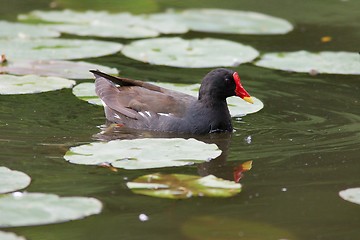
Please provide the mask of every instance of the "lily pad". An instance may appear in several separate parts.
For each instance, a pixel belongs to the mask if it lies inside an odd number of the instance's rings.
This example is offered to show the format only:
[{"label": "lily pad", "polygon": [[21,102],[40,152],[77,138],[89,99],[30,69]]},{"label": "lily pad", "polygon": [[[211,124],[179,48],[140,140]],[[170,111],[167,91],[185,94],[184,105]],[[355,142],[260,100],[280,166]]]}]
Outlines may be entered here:
[{"label": "lily pad", "polygon": [[340,197],[347,201],[358,204],[360,204],[360,188],[350,188],[339,192]]},{"label": "lily pad", "polygon": [[251,47],[233,41],[208,38],[187,40],[176,37],[170,38],[158,38],[141,40],[135,41],[125,46],[122,51],[125,56],[140,61],[156,65],[161,65],[186,68],[205,68],[225,66],[237,66],[243,63],[249,62],[256,58],[259,54],[258,51]]},{"label": "lily pad", "polygon": [[0,39],[0,43],[2,54],[5,54],[8,60],[11,61],[27,59],[42,60],[52,60],[75,59],[97,57],[113,54],[121,50],[123,44],[105,41],[91,40],[62,39]]},{"label": "lily pad", "polygon": [[100,201],[94,198],[82,197],[60,197],[54,194],[36,193],[28,193],[14,192],[16,193],[2,195],[0,198],[0,227],[9,227],[28,226],[64,222],[83,218],[92,215],[100,213],[102,208],[102,205]]},{"label": "lily pad", "polygon": [[52,30],[48,27],[43,26],[33,25],[19,23],[15,23],[3,21],[0,21],[0,38],[11,38],[9,39],[18,38],[33,38],[54,37],[59,37],[60,33],[58,31]]},{"label": "lily pad", "polygon": [[8,168],[0,166],[0,180],[1,178],[0,185],[0,194],[10,192],[16,191],[27,187],[30,183],[31,182],[31,178],[26,174],[22,172],[18,171],[12,170]]},{"label": "lily pad", "polygon": [[132,182],[128,182],[127,185],[134,193],[156,197],[176,199],[181,199],[199,196],[214,197],[230,197],[238,194],[241,190],[241,184],[226,180],[210,175],[203,177],[193,175],[177,174],[166,174],[156,173],[139,177]]},{"label": "lily pad", "polygon": [[112,74],[118,74],[118,72],[115,68],[111,68],[104,66],[96,64],[85,62],[78,62],[55,60],[20,60],[14,62],[10,61],[4,66],[0,65],[0,72],[5,73],[20,75],[32,74],[36,75],[45,76],[53,76],[66,78],[77,79],[89,79],[93,78],[93,74],[88,71],[92,69],[96,69]]},{"label": "lily pad", "polygon": [[15,76],[3,74],[4,75],[0,74],[0,95],[19,94],[30,94],[57,90],[65,88],[71,88],[75,83],[75,81],[57,77],[43,77],[35,75]]},{"label": "lily pad", "polygon": [[3,240],[27,240],[24,237],[18,236],[15,234],[10,232],[6,232],[0,231],[0,239]]},{"label": "lily pad", "polygon": [[291,31],[293,28],[292,24],[286,20],[279,18],[255,12],[218,9],[189,9],[181,12],[181,16],[184,20],[190,29],[196,31],[207,32],[241,34],[285,34]]},{"label": "lily pad", "polygon": [[219,156],[221,153],[216,144],[209,144],[193,139],[171,138],[148,138],[144,139],[124,140],[115,140],[107,142],[96,142],[75,147],[71,147],[66,153],[64,158],[71,163],[89,165],[98,165],[105,162],[117,168],[132,169],[144,169],[166,167],[190,165],[199,162],[209,161]]},{"label": "lily pad", "polygon": [[349,74],[360,75],[360,67],[359,54],[354,52],[326,52],[312,53],[305,51],[297,51],[295,52],[290,52],[268,53],[263,55],[260,60],[255,63],[255,65],[262,67],[287,71],[310,73],[317,73],[340,74]]},{"label": "lily pad", "polygon": [[[227,99],[228,105],[229,110],[232,117],[242,116],[260,111],[265,105],[256,97],[252,96],[254,104],[250,104],[246,102],[238,97],[231,97]],[[80,99],[88,102],[94,104],[102,106],[102,102],[97,96],[95,92],[95,87],[94,83],[80,83],[73,88],[73,94]],[[166,88],[174,90],[192,95],[197,97],[199,88],[200,88],[200,84],[176,84],[170,83],[150,82],[150,83]]]},{"label": "lily pad", "polygon": [[29,20],[33,19],[56,23],[56,25],[50,25],[50,27],[58,31],[65,33],[83,36],[114,37],[115,38],[142,38],[155,37],[162,33],[171,34],[180,33],[184,33],[188,31],[188,28],[181,23],[170,16],[166,15],[156,15],[156,14],[136,16],[129,13],[121,13],[113,14],[103,11],[94,11],[78,12],[70,10],[64,10],[62,11],[34,11],[29,14],[19,16],[19,20]]},{"label": "lily pad", "polygon": [[235,240],[239,239],[254,240],[273,240],[288,239],[294,240],[298,239],[296,236],[287,230],[274,226],[270,224],[252,221],[248,219],[241,219],[240,215],[235,218],[230,218],[224,217],[219,214],[215,216],[210,215],[196,216],[188,219],[181,227],[182,232],[186,237],[186,239],[198,240],[202,239],[213,240]]}]

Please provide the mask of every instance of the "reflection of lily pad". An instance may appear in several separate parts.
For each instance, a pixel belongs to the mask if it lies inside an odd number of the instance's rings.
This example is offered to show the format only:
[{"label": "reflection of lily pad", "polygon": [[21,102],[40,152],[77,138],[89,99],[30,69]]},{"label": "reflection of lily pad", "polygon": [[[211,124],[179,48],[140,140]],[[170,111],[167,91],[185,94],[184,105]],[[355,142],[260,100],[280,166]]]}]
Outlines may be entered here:
[{"label": "reflection of lily pad", "polygon": [[294,240],[297,239],[291,233],[284,229],[279,228],[268,224],[257,222],[250,221],[245,219],[241,220],[232,218],[226,218],[218,215],[216,216],[199,216],[191,218],[186,222],[182,225],[182,231],[188,239],[197,240],[203,239],[212,240],[235,240],[239,239],[254,240],[261,240],[288,239]]},{"label": "reflection of lily pad", "polygon": [[229,197],[238,194],[241,190],[241,184],[230,181],[221,179],[211,175],[203,177],[193,175],[177,174],[165,174],[157,173],[139,177],[132,182],[128,182],[127,185],[134,193],[156,197],[178,199],[188,198],[197,196],[216,197]]},{"label": "reflection of lily pad", "polygon": [[96,142],[75,147],[70,148],[67,152],[64,157],[68,161],[75,164],[96,165],[106,162],[117,168],[132,169],[141,169],[167,167],[190,165],[196,162],[201,162],[208,161],[219,156],[221,152],[215,144],[207,144],[203,142],[192,139],[173,138],[169,139],[153,138],[145,139],[123,140],[115,140],[108,142]]},{"label": "reflection of lily pad", "polygon": [[157,65],[163,65],[176,67],[193,68],[203,68],[223,66],[237,66],[242,63],[250,62],[258,56],[258,51],[251,47],[243,45],[239,43],[227,40],[213,39],[209,38],[201,39],[186,40],[176,37],[171,38],[160,38],[141,40],[135,41],[125,46],[122,51],[124,55],[130,58],[144,62]]},{"label": "reflection of lily pad", "polygon": [[18,236],[15,234],[10,232],[6,232],[0,231],[0,239],[3,240],[25,240],[25,238],[20,236]]},{"label": "reflection of lily pad", "polygon": [[30,183],[31,182],[31,178],[26,174],[22,172],[8,169],[8,168],[0,166],[0,194],[19,190],[27,187]]},{"label": "reflection of lily pad", "polygon": [[284,34],[292,30],[293,26],[286,20],[255,12],[251,12],[220,9],[190,9],[182,12],[181,16],[192,30],[204,32],[229,33],[240,34]]},{"label": "reflection of lily pad", "polygon": [[7,59],[11,61],[27,59],[44,60],[48,59],[52,60],[57,59],[74,59],[96,57],[113,54],[121,50],[122,44],[107,41],[87,40],[65,39],[11,39],[13,40],[5,39],[0,39],[1,52],[6,55]]},{"label": "reflection of lily pad", "polygon": [[[265,106],[260,100],[253,96],[252,97],[254,101],[254,104],[250,104],[246,102],[238,97],[232,97],[227,99],[228,105],[229,110],[232,117],[241,116],[248,114],[254,113],[259,111]],[[80,83],[73,88],[73,94],[82,100],[87,101],[92,104],[102,105],[101,101],[97,96],[95,92],[95,85],[92,83]],[[200,84],[176,84],[170,83],[150,82],[153,84],[166,88],[174,90],[185,93],[190,95],[197,96]]]},{"label": "reflection of lily pad", "polygon": [[84,62],[78,62],[55,60],[18,60],[20,61],[10,62],[3,66],[0,65],[0,72],[19,75],[33,74],[37,75],[46,76],[53,76],[66,78],[77,79],[88,79],[93,78],[93,74],[90,73],[89,70],[97,69],[111,74],[118,74],[118,72],[115,68],[111,68],[101,65]]},{"label": "reflection of lily pad", "polygon": [[8,75],[4,74],[0,74],[0,95],[2,94],[6,95],[11,94],[28,94],[44,92],[62,89],[63,88],[71,88],[75,83],[75,81],[62,78],[54,77],[42,77],[34,75],[16,76]]},{"label": "reflection of lily pad", "polygon": [[0,21],[0,38],[26,38],[57,37],[61,34],[57,31],[51,30],[50,28],[43,26],[32,25],[19,23],[14,23],[10,22]]},{"label": "reflection of lily pad", "polygon": [[34,193],[26,193],[16,192],[11,194],[7,194],[0,197],[0,227],[10,227],[23,226],[38,225],[62,222],[84,218],[84,217],[100,213],[102,208],[101,202],[94,198],[80,197],[60,197],[54,194]]},{"label": "reflection of lily pad", "polygon": [[340,197],[347,201],[358,204],[360,204],[360,188],[350,188],[339,192]]},{"label": "reflection of lily pad", "polygon": [[291,52],[269,53],[263,55],[261,59],[255,63],[257,66],[280,70],[289,71],[311,73],[347,74],[351,74],[360,75],[360,68],[359,53],[349,52],[326,52],[312,53],[305,51],[298,51],[296,52]]}]

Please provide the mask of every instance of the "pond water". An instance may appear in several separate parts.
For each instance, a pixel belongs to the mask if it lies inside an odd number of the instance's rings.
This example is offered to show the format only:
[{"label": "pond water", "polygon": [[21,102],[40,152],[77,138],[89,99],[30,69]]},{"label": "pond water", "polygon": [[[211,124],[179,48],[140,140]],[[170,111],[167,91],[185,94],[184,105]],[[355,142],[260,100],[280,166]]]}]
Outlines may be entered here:
[{"label": "pond water", "polygon": [[[102,107],[91,105],[76,98],[69,89],[39,94],[0,96],[0,165],[27,173],[32,179],[32,183],[26,190],[30,192],[54,193],[63,196],[86,196],[98,198],[105,205],[102,213],[85,219],[58,224],[30,227],[7,228],[2,230],[14,232],[29,239],[108,239],[335,239],[360,239],[360,206],[343,200],[338,195],[339,191],[352,187],[360,187],[360,84],[358,76],[336,75],[311,75],[272,70],[245,64],[233,69],[238,71],[248,91],[261,100],[265,106],[260,112],[233,121],[236,131],[232,135],[224,134],[196,137],[202,141],[217,143],[224,152],[218,159],[202,165],[159,169],[163,173],[179,173],[205,175],[210,173],[226,179],[232,179],[234,167],[248,160],[253,160],[253,167],[241,181],[243,188],[241,193],[231,198],[195,198],[184,200],[161,199],[133,194],[126,186],[126,182],[142,175],[153,173],[155,170],[120,170],[114,173],[108,169],[91,166],[73,165],[62,159],[69,147],[91,142],[97,139],[151,137],[154,133],[124,130],[112,136],[99,136],[99,126],[105,123]],[[119,1],[75,1],[60,0],[52,2],[63,8],[120,11],[131,11],[135,13],[163,11],[168,8],[212,7],[256,11],[287,19],[295,25],[295,30],[286,35],[263,36],[193,33],[184,34],[186,38],[213,37],[238,41],[252,46],[262,52],[306,50],[311,51],[359,51],[360,30],[359,1],[350,0],[314,1],[198,1],[157,1],[153,0]],[[118,68],[123,76],[152,81],[196,83],[211,69],[184,69],[149,65],[129,59],[120,54],[85,60]],[[37,9],[50,10],[50,1],[41,0],[15,1],[0,0],[0,19],[15,20],[18,14]],[[332,41],[325,43],[321,42],[322,36],[332,36]],[[124,44],[128,41],[116,39]]]}]

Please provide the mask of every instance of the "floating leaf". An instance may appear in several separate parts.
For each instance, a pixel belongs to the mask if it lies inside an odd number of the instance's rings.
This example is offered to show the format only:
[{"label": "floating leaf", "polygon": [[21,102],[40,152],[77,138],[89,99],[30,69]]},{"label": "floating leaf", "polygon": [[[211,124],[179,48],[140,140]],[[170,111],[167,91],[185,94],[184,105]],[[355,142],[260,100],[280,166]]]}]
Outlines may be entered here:
[{"label": "floating leaf", "polygon": [[0,65],[0,72],[5,73],[20,75],[32,74],[36,75],[47,76],[53,76],[66,78],[77,79],[88,79],[93,78],[93,74],[90,73],[89,70],[96,69],[106,72],[110,74],[118,74],[118,72],[115,68],[111,68],[104,66],[96,64],[85,62],[78,62],[55,60],[18,60],[20,61],[10,62],[3,66]]},{"label": "floating leaf", "polygon": [[13,94],[28,94],[44,92],[58,90],[64,88],[71,88],[75,83],[75,81],[57,77],[43,77],[34,75],[16,76],[8,75],[4,74],[0,74],[0,94],[6,95]]},{"label": "floating leaf", "polygon": [[0,239],[3,240],[27,240],[24,237],[18,236],[15,234],[10,232],[6,232],[0,231]]},{"label": "floating leaf", "polygon": [[58,31],[52,30],[48,27],[41,25],[43,26],[25,24],[19,23],[15,23],[3,21],[0,21],[0,38],[11,38],[9,39],[18,38],[34,38],[53,37],[57,37],[61,35]]},{"label": "floating leaf", "polygon": [[270,53],[264,54],[260,60],[255,63],[257,66],[281,70],[288,71],[311,73],[315,72],[317,73],[340,74],[349,74],[360,75],[360,67],[359,54],[354,52],[326,52],[312,53],[305,51],[298,51],[296,52],[290,52]]},{"label": "floating leaf", "polygon": [[13,40],[5,39],[0,39],[1,52],[4,53],[9,61],[21,60],[25,59],[44,60],[69,59],[78,59],[83,58],[98,57],[115,53],[121,50],[122,44],[107,41],[89,40],[63,39],[11,39]]},{"label": "floating leaf", "polygon": [[127,185],[134,193],[156,197],[176,199],[181,199],[199,196],[216,197],[230,197],[238,194],[241,190],[241,184],[226,180],[210,175],[203,177],[193,175],[177,174],[166,174],[156,173],[139,177],[132,182],[128,182]]},{"label": "floating leaf", "polygon": [[340,197],[347,201],[358,204],[360,204],[360,188],[348,188],[350,189],[343,190],[339,192]]},{"label": "floating leaf", "polygon": [[100,213],[102,208],[102,205],[100,201],[94,198],[80,197],[60,197],[54,194],[36,193],[28,193],[14,192],[16,193],[2,195],[0,198],[0,227],[10,227],[25,226],[38,225],[62,222],[84,218],[84,217]]},{"label": "floating leaf", "polygon": [[293,26],[287,21],[283,19],[259,13],[255,12],[218,9],[190,9],[182,12],[181,16],[190,29],[195,31],[208,32],[240,34],[283,34],[287,33],[293,29]]},{"label": "floating leaf", "polygon": [[242,63],[249,62],[256,58],[259,54],[258,51],[251,47],[243,45],[239,43],[227,40],[214,39],[208,38],[187,40],[176,37],[171,38],[162,38],[148,39],[135,41],[127,45],[123,48],[122,53],[126,56],[133,59],[152,64],[188,68],[204,68],[224,66],[237,66]]},{"label": "floating leaf", "polygon": [[218,214],[215,216],[208,215],[202,216],[196,216],[188,219],[181,227],[182,232],[186,237],[186,239],[201,240],[199,239],[214,240],[233,240],[237,239],[256,240],[272,240],[289,239],[293,240],[297,239],[294,235],[286,230],[264,223],[252,221],[248,219],[241,219],[241,215],[239,215],[235,218],[227,218]]},{"label": "floating leaf", "polygon": [[[229,110],[232,117],[242,116],[260,111],[264,106],[264,105],[260,100],[253,96],[252,97],[255,104],[250,104],[238,97],[231,97],[227,99],[228,105]],[[73,94],[80,99],[88,102],[94,104],[102,106],[102,102],[97,96],[95,92],[95,87],[94,83],[80,83],[73,88]],[[200,84],[178,84],[170,83],[150,82],[150,83],[166,88],[192,95],[197,97],[199,88],[200,88]]]},{"label": "floating leaf", "polygon": [[64,158],[71,163],[89,165],[98,165],[105,162],[117,168],[132,169],[142,169],[166,167],[190,165],[196,162],[200,162],[209,161],[214,158],[218,157],[221,153],[216,144],[208,144],[194,139],[170,138],[148,138],[144,139],[124,140],[115,140],[107,142],[96,142],[75,147],[70,148],[66,153]]},{"label": "floating leaf", "polygon": [[31,178],[26,174],[22,172],[18,171],[12,170],[8,168],[0,166],[0,194],[19,190],[25,188],[30,184],[31,180]]},{"label": "floating leaf", "polygon": [[25,20],[34,19],[58,23],[55,25],[50,25],[50,27],[58,31],[65,33],[83,36],[114,37],[115,38],[140,38],[155,37],[162,33],[171,34],[180,33],[184,33],[188,31],[188,28],[178,21],[176,21],[171,16],[164,14],[156,14],[136,16],[129,13],[121,13],[113,14],[103,11],[94,11],[78,12],[70,10],[64,10],[62,11],[34,11],[26,15],[20,15],[18,19]]}]

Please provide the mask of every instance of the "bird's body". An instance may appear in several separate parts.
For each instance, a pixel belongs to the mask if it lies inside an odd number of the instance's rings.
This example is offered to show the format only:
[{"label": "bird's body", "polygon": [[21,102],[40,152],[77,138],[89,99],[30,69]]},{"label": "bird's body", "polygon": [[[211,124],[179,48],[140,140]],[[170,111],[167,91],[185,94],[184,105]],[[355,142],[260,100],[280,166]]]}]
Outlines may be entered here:
[{"label": "bird's body", "polygon": [[237,95],[250,102],[250,97],[240,84],[240,80],[236,72],[226,69],[215,69],[206,75],[203,80],[200,89],[198,98],[182,93],[137,80],[125,79],[127,78],[114,77],[98,71],[91,71],[96,77],[95,85],[97,95],[100,97],[104,104],[106,118],[112,122],[124,125],[130,128],[149,130],[156,131],[201,134],[225,131],[232,131],[231,117],[226,102],[226,97]]}]

